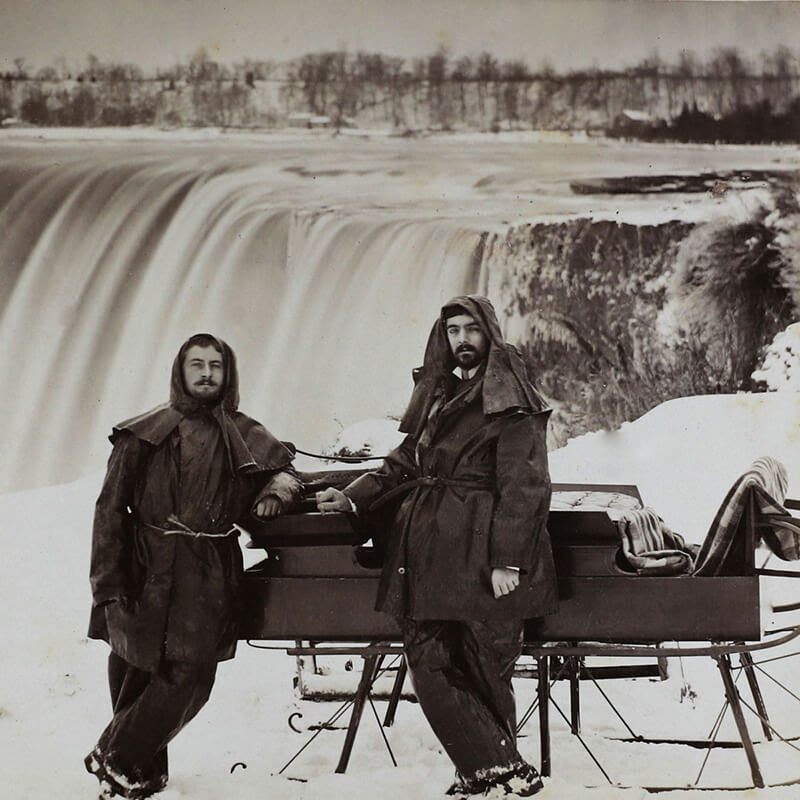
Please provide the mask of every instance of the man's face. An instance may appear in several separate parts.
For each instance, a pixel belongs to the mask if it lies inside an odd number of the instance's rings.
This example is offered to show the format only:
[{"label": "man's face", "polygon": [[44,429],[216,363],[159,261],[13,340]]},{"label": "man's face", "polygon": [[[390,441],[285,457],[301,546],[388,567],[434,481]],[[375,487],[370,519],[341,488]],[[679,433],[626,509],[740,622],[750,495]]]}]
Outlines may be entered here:
[{"label": "man's face", "polygon": [[445,323],[448,340],[452,352],[459,367],[466,370],[471,369],[481,363],[488,353],[488,342],[480,326],[474,318],[467,314],[460,314],[446,319]]},{"label": "man's face", "polygon": [[185,353],[183,365],[183,377],[186,390],[190,396],[203,402],[210,403],[218,399],[223,387],[224,379],[224,367],[222,355],[212,346],[203,347],[195,344]]}]

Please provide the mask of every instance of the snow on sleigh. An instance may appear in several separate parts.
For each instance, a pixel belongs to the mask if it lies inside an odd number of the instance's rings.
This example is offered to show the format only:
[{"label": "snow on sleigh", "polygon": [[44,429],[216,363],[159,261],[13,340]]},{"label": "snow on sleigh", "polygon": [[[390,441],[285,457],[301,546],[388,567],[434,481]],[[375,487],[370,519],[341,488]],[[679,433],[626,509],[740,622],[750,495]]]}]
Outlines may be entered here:
[{"label": "snow on sleigh", "polygon": [[[753,787],[800,782],[800,756],[794,778],[770,783],[763,776],[757,748],[781,742],[800,755],[793,736],[774,727],[758,678],[766,676],[787,699],[800,703],[800,697],[765,668],[800,654],[785,651],[800,633],[800,624],[775,623],[778,613],[800,611],[800,603],[789,602],[762,609],[760,582],[799,575],[800,571],[767,569],[761,563],[775,555],[785,561],[800,560],[800,521],[786,509],[800,509],[800,502],[785,499],[786,470],[771,458],[763,458],[737,480],[722,503],[702,546],[688,545],[643,504],[636,485],[554,484],[548,525],[558,574],[559,608],[555,614],[527,623],[523,652],[515,676],[536,679],[535,699],[519,720],[520,731],[538,711],[542,775],[551,775],[550,710],[555,707],[609,784],[619,786],[592,751],[581,731],[581,681],[592,683],[625,726],[627,742],[684,744],[706,751],[695,781],[678,787],[650,786],[649,791],[709,787],[700,783],[708,757],[715,748],[743,750]],[[248,524],[249,548],[264,548],[267,557],[245,572],[245,600],[240,636],[256,646],[259,641],[282,642],[288,654],[300,656],[344,655],[363,659],[358,687],[280,771],[284,771],[316,736],[351,710],[337,772],[346,770],[364,708],[371,706],[392,760],[396,763],[383,729],[392,725],[406,679],[399,634],[394,618],[374,610],[383,540],[394,508],[387,507],[366,525],[351,514],[318,514],[313,501],[314,492],[329,485],[343,486],[365,470],[304,473],[305,497],[291,513],[268,522]],[[718,668],[723,706],[709,734],[696,739],[637,735],[599,684],[604,679],[665,676],[666,658],[711,658]],[[383,723],[378,717],[372,691],[377,679],[394,676]],[[569,718],[560,708],[552,693],[558,680],[569,684]],[[728,709],[735,724],[736,740],[726,742],[718,737]]]}]

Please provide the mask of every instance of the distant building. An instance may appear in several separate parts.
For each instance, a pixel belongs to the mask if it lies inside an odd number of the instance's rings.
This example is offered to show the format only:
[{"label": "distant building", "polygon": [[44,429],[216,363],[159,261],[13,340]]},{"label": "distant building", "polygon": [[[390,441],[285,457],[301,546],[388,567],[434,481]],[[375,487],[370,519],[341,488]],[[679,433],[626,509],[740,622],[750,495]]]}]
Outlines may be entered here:
[{"label": "distant building", "polygon": [[638,138],[646,138],[653,135],[658,129],[665,126],[664,121],[644,111],[629,109],[624,109],[615,117],[612,125],[608,132],[611,136]]},{"label": "distant building", "polygon": [[311,129],[326,128],[331,127],[331,121],[330,117],[323,115],[315,115],[308,112],[293,112],[288,115],[287,120],[290,127],[295,127]]}]

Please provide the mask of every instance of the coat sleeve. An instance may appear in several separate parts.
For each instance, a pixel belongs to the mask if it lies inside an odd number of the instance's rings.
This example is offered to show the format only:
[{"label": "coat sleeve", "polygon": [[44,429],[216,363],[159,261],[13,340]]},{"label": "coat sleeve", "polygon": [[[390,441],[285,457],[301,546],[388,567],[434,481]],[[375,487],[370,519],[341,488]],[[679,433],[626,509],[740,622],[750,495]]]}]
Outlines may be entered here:
[{"label": "coat sleeve", "polygon": [[492,520],[490,558],[490,567],[514,566],[529,571],[540,549],[539,538],[545,535],[551,492],[546,443],[546,415],[520,413],[513,416],[504,427],[497,441],[495,470],[497,486],[497,497]]},{"label": "coat sleeve", "polygon": [[281,501],[282,511],[287,511],[300,497],[302,490],[302,484],[292,464],[271,474],[251,505],[251,513],[261,500],[269,496],[277,497]]},{"label": "coat sleeve", "polygon": [[121,432],[116,439],[108,464],[105,479],[95,507],[91,556],[90,579],[95,608],[114,599],[121,600],[127,596],[132,548],[132,511],[139,459],[145,446],[138,438],[128,432]]},{"label": "coat sleeve", "polygon": [[416,439],[409,435],[405,438],[401,444],[387,455],[381,467],[377,470],[360,476],[347,486],[343,491],[352,501],[359,511],[381,495],[408,480],[417,477],[419,472],[415,459]]}]

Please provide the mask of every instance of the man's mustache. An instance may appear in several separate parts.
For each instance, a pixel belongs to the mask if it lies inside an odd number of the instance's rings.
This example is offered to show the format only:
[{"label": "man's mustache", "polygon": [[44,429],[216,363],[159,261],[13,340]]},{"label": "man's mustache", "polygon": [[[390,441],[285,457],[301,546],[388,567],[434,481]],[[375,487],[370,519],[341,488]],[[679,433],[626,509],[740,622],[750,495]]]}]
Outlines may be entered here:
[{"label": "man's mustache", "polygon": [[212,386],[216,386],[220,385],[211,379],[202,379],[194,383],[195,386],[205,386],[203,385]]},{"label": "man's mustache", "polygon": [[464,352],[477,353],[477,349],[472,346],[467,344],[464,344],[457,347],[455,352],[458,354]]}]

